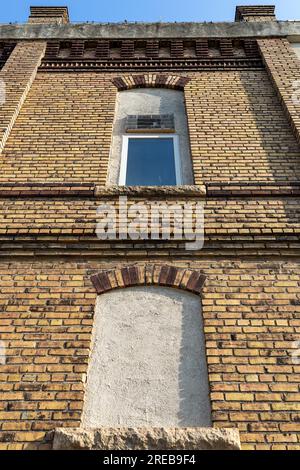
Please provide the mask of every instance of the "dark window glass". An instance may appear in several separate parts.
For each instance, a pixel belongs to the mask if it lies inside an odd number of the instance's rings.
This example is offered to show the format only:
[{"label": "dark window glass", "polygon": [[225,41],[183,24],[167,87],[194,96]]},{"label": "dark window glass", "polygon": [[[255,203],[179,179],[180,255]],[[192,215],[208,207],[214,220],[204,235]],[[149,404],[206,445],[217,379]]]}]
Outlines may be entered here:
[{"label": "dark window glass", "polygon": [[126,186],[151,186],[176,185],[175,161],[174,154],[174,142],[172,138],[129,138],[128,143],[127,170],[126,175]]}]

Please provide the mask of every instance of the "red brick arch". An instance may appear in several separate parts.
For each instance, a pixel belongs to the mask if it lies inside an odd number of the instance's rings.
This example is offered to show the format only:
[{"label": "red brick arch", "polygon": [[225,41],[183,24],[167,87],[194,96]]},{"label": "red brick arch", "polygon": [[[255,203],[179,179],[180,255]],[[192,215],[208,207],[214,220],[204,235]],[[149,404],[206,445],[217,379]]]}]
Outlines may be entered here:
[{"label": "red brick arch", "polygon": [[116,288],[122,288],[134,286],[155,285],[177,288],[186,290],[196,294],[200,294],[204,284],[206,276],[197,270],[193,270],[166,265],[158,265],[148,264],[144,265],[131,265],[106,271],[102,271],[96,274],[91,276],[91,280],[98,295]]},{"label": "red brick arch", "polygon": [[183,90],[185,86],[190,80],[190,78],[181,76],[162,74],[146,74],[142,75],[141,74],[137,75],[133,75],[114,77],[111,82],[116,86],[119,91],[128,90],[136,88],[166,88],[179,90]]}]

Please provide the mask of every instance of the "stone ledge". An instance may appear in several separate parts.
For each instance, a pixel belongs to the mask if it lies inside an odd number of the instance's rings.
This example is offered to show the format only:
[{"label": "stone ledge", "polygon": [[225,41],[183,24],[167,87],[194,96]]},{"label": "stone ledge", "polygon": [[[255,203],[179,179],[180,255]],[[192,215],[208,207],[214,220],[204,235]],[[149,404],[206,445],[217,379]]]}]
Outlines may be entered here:
[{"label": "stone ledge", "polygon": [[88,429],[78,428],[74,429],[70,428],[59,428],[54,431],[53,450],[241,450],[239,435],[238,429],[199,428],[108,428]]},{"label": "stone ledge", "polygon": [[185,197],[206,197],[206,189],[205,185],[191,185],[169,186],[121,186],[113,185],[111,186],[95,186],[95,197],[103,198],[101,197],[120,196],[122,195],[127,196],[131,196],[144,197],[148,196],[159,197],[176,197],[180,196]]}]

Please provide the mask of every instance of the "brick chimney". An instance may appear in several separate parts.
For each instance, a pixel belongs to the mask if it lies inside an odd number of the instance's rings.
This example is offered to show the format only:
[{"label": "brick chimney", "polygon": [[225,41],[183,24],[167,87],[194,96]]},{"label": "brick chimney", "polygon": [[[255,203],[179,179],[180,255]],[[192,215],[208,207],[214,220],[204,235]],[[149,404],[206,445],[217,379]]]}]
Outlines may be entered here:
[{"label": "brick chimney", "polygon": [[69,23],[68,7],[48,7],[30,6],[30,15],[27,23],[42,24],[47,24],[51,23],[58,24],[64,24]]},{"label": "brick chimney", "polygon": [[255,6],[237,6],[236,9],[235,22],[250,22],[252,21],[257,22],[272,21],[276,21],[275,10],[275,6],[270,5],[268,6],[259,5]]}]

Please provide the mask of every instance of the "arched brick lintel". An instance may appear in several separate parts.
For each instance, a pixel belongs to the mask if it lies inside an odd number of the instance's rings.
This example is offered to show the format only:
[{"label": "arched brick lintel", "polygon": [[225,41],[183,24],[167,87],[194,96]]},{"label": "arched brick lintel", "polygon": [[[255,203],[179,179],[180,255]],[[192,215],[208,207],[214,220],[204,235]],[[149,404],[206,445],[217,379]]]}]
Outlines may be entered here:
[{"label": "arched brick lintel", "polygon": [[147,264],[143,266],[128,266],[107,271],[102,271],[90,277],[97,294],[101,294],[116,288],[122,288],[134,286],[152,285],[156,285],[181,289],[197,294],[201,293],[206,277],[206,276],[198,271],[166,265],[157,265]]},{"label": "arched brick lintel", "polygon": [[164,74],[153,74],[149,75],[145,74],[146,75],[137,75],[121,76],[113,78],[112,82],[117,88],[120,91],[128,90],[136,88],[166,88],[179,90],[183,90],[185,86],[190,80],[190,78],[181,76],[170,75]]}]

